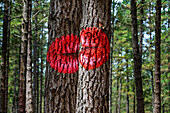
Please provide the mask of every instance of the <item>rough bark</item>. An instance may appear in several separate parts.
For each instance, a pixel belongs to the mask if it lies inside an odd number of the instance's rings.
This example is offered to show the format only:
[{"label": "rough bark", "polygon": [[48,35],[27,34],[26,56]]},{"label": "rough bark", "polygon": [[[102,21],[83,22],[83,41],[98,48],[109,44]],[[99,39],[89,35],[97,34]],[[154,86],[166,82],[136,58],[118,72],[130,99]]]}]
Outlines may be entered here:
[{"label": "rough bark", "polygon": [[19,96],[19,112],[21,113],[25,112],[25,107],[26,91],[26,86],[25,82],[26,76],[26,68],[27,60],[26,62],[27,58],[26,60],[27,56],[27,47],[28,31],[28,18],[29,4],[28,0],[23,0],[23,14],[22,29],[21,44],[20,60],[20,81]]},{"label": "rough bark", "polygon": [[30,35],[32,35],[31,31],[32,33],[31,26],[31,17],[32,5],[32,1],[30,0],[28,0],[28,6],[29,4],[28,8],[29,6],[28,14],[29,12],[28,16],[29,14],[28,19],[29,19],[28,22],[28,32],[27,30],[28,34],[28,38],[27,49],[27,64],[26,79],[26,113],[33,113],[33,104],[32,89],[32,46],[31,48],[32,44],[31,42],[32,40],[32,36]]},{"label": "rough bark", "polygon": [[5,92],[6,92],[5,90],[6,86],[5,82],[6,84],[6,77],[7,79],[6,74],[7,76],[6,71],[6,61],[7,45],[7,39],[8,23],[8,0],[6,0],[4,3],[4,9],[3,24],[3,35],[2,40],[3,38],[2,43],[2,50],[1,65],[1,75],[0,88],[1,92],[0,90],[0,101],[1,99],[0,104],[0,112],[7,112],[6,105],[6,100],[5,102],[6,97]]},{"label": "rough bark", "polygon": [[135,0],[131,0],[131,14],[132,28],[132,32],[133,48],[133,55],[134,69],[134,73],[136,88],[137,105],[137,113],[145,113],[144,108],[144,104],[143,89],[142,84],[141,69],[141,56],[138,43],[138,36],[137,21],[137,13],[136,2]]},{"label": "rough bark", "polygon": [[[103,65],[95,69],[87,70],[80,65],[79,66],[79,75],[78,82],[77,97],[76,112],[79,113],[83,113],[87,112],[94,113],[101,113],[99,112],[108,113],[109,111],[109,60],[107,60]],[[82,0],[82,11],[83,9],[82,17],[81,28],[85,29],[87,27],[93,27],[102,28],[103,30],[107,35],[110,40],[111,18],[111,0],[104,1],[102,0]]]},{"label": "rough bark", "polygon": [[[45,88],[46,89],[45,94],[45,113],[75,113],[76,103],[76,99],[78,72],[70,74],[59,73],[51,67],[49,63],[46,64],[48,65],[47,70]],[[48,25],[49,31],[49,46],[55,39],[60,37],[64,35],[69,35],[73,34],[79,36],[80,30],[79,30],[81,14],[81,1],[77,0],[51,0],[50,3],[50,9]]]},{"label": "rough bark", "polygon": [[155,104],[154,108],[154,112],[157,113],[161,113],[161,78],[160,63],[161,65],[160,60],[161,60],[160,57],[161,51],[160,51],[161,35],[161,0],[157,0],[156,3],[156,12],[155,27],[155,77],[154,75],[155,83],[155,87],[154,91],[155,93],[155,97],[154,104]]}]

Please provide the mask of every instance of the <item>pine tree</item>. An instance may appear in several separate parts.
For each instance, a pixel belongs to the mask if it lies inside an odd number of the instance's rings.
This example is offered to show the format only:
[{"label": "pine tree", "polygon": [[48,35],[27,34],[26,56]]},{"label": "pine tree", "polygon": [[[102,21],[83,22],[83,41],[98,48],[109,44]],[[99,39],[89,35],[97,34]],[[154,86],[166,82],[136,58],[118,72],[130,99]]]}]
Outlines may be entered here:
[{"label": "pine tree", "polygon": [[[76,112],[79,113],[86,112],[101,113],[99,112],[108,113],[109,111],[109,62],[106,58],[106,62],[104,63],[100,66],[96,68],[92,69],[85,69],[85,65],[79,64],[79,73],[77,95],[77,99]],[[94,1],[88,0],[83,0],[82,3],[82,18],[81,27],[88,32],[88,30],[95,29],[97,28],[102,29],[102,33],[103,32],[107,35],[108,39],[109,40],[110,40],[110,36],[111,32],[110,33],[111,25],[111,0],[106,1],[98,0],[92,0]],[[82,55],[79,59],[83,59],[82,57],[87,53],[84,53],[88,51],[92,51],[93,47],[84,47],[85,51]],[[87,67],[89,67],[91,61],[88,61],[89,57],[88,55],[87,59]],[[100,63],[96,61],[93,61],[97,63],[94,67]],[[108,50],[109,51],[111,49],[107,48],[106,51]],[[94,48],[98,49],[98,46]],[[83,48],[82,51],[83,52]]]}]

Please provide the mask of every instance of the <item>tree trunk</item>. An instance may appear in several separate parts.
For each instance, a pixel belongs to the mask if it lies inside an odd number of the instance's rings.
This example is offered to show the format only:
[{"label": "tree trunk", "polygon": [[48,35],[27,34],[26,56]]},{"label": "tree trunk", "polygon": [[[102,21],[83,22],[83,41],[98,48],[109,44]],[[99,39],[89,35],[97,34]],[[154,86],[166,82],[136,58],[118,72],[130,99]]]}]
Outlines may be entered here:
[{"label": "tree trunk", "polygon": [[[9,50],[10,46],[10,26],[11,22],[12,21],[8,20],[8,25],[7,38],[7,67],[6,80],[6,84],[5,93],[6,97],[5,102],[6,100],[5,105],[6,112],[8,112],[8,85],[9,71],[9,58],[10,54]],[[9,3],[9,8],[8,17],[10,17],[11,13],[12,4],[11,6],[12,1],[10,0]]]},{"label": "tree trunk", "polygon": [[25,83],[26,75],[26,68],[27,60],[26,62],[27,58],[27,47],[28,31],[28,19],[29,15],[28,17],[29,5],[29,1],[27,0],[23,0],[23,14],[22,29],[21,44],[20,63],[21,61],[20,66],[21,64],[20,69],[20,87],[19,91],[20,89],[19,94],[19,112],[21,113],[25,112],[25,108],[26,92],[26,83],[25,85],[26,81]]},{"label": "tree trunk", "polygon": [[29,6],[28,15],[28,32],[27,30],[28,34],[28,38],[27,49],[27,64],[26,79],[26,113],[33,113],[33,106],[32,102],[33,104],[32,89],[32,45],[31,40],[32,42],[32,36],[30,35],[32,35],[31,31],[32,33],[31,26],[31,17],[32,5],[32,1],[30,0],[28,0],[28,8]]},{"label": "tree trunk", "polygon": [[113,0],[113,4],[112,11],[113,9],[112,14],[113,15],[112,18],[111,22],[112,20],[112,25],[113,27],[111,29],[111,35],[112,33],[111,40],[111,45],[110,58],[110,70],[109,83],[109,88],[110,86],[109,91],[109,113],[112,113],[112,64],[113,60],[112,62],[113,58],[113,47],[114,33],[114,12],[115,4]]},{"label": "tree trunk", "polygon": [[7,79],[6,74],[7,76],[6,71],[6,61],[7,45],[7,40],[8,24],[8,0],[6,0],[4,4],[4,9],[3,24],[3,35],[2,39],[3,37],[2,44],[2,50],[1,65],[1,75],[0,88],[1,92],[0,90],[0,101],[1,99],[0,104],[0,112],[5,113],[3,112],[7,112],[6,105],[6,100],[5,102],[6,97],[5,92],[6,86],[5,82],[6,84],[6,77]]},{"label": "tree trunk", "polygon": [[[126,59],[126,63],[127,63],[126,67],[127,71],[126,81],[127,87],[125,88],[127,88],[126,101],[126,113],[129,113],[129,94],[128,96],[129,88],[129,75],[128,77],[129,73],[128,70],[129,72],[128,67],[128,59]],[[128,50],[126,50],[126,54],[128,54]]]},{"label": "tree trunk", "polygon": [[33,60],[34,67],[33,72],[33,112],[36,113],[37,111],[37,97],[38,99],[37,94],[37,83],[38,75],[37,73],[38,69],[38,65],[37,67],[38,64],[37,63],[38,59],[37,54],[38,56],[37,52],[38,53],[37,45],[38,41],[37,43],[38,39],[38,28],[36,27],[38,27],[37,23],[38,25],[37,18],[38,14],[35,14],[39,11],[37,10],[38,6],[38,1],[36,0],[35,3],[35,13],[34,11],[35,17],[35,21],[34,19],[35,23],[35,33],[34,31],[35,35],[33,42],[33,49],[34,53]]},{"label": "tree trunk", "polygon": [[[108,113],[109,111],[109,60],[105,60],[107,61],[99,67],[94,69],[85,69],[80,63],[79,68],[79,75],[78,82],[77,97],[76,112],[79,113],[87,112],[98,113],[102,112],[104,113]],[[83,15],[82,19],[81,26],[84,30],[87,27],[94,27],[101,28],[103,32],[107,34],[108,39],[110,39],[111,19],[111,0],[104,1],[100,0],[92,0],[94,1],[88,0],[83,0],[82,3]],[[92,48],[85,47],[85,51],[87,48],[90,52]],[[81,60],[84,54],[83,53],[80,57]],[[110,47],[106,49],[110,50]],[[91,58],[86,58],[89,59]]]},{"label": "tree trunk", "polygon": [[[39,35],[37,34],[38,38],[37,40],[38,40],[38,42],[37,42],[37,49],[38,51],[37,51],[37,81],[36,82],[37,83],[37,89],[36,90],[37,90],[37,113],[39,113],[39,55],[40,55],[40,50],[39,50],[39,41],[40,41]],[[38,26],[37,26],[38,27]],[[38,31],[38,30],[37,31]],[[38,32],[37,32],[38,33]]]},{"label": "tree trunk", "polygon": [[[14,87],[13,99],[12,112],[13,113],[17,113],[17,109],[16,106],[17,108],[16,102],[17,98],[16,96],[17,92],[16,89],[17,85],[16,87],[17,83],[16,85],[17,78],[16,77],[17,73],[18,69],[17,71],[17,66],[15,66],[14,79],[13,85]],[[17,60],[16,59],[15,64],[17,64]],[[17,50],[16,53],[17,55]]]},{"label": "tree trunk", "polygon": [[155,113],[154,110],[154,84],[153,71],[151,69],[150,73],[151,71],[151,79],[152,91],[152,103],[153,113]]},{"label": "tree trunk", "polygon": [[41,50],[41,68],[40,81],[40,107],[39,112],[42,113],[42,99],[43,93],[42,95],[43,91],[42,93],[43,87],[43,68],[44,70],[43,65],[44,61],[43,56],[44,52],[43,51],[44,43],[43,42],[44,38],[43,29],[43,23],[42,26],[42,33],[41,44],[41,48],[40,46]]},{"label": "tree trunk", "polygon": [[161,51],[160,51],[161,35],[161,0],[157,0],[156,3],[156,13],[155,28],[155,78],[154,76],[155,82],[155,91],[154,89],[155,94],[155,98],[154,103],[155,103],[154,110],[155,113],[161,113],[161,79],[160,64],[160,59],[161,61],[160,57]]},{"label": "tree trunk", "polygon": [[119,81],[120,81],[119,84],[119,98],[118,102],[119,100],[118,109],[118,113],[121,113],[121,92],[122,84],[121,80],[122,78],[120,76]]},{"label": "tree trunk", "polygon": [[132,37],[133,43],[133,53],[134,59],[133,57],[134,67],[134,73],[136,88],[137,104],[137,113],[145,113],[144,109],[144,105],[143,90],[142,84],[141,69],[141,64],[142,66],[141,60],[141,56],[138,43],[138,37],[137,22],[137,15],[136,2],[135,0],[131,0],[131,11],[132,27],[132,35],[133,39]]},{"label": "tree trunk", "polygon": [[[53,112],[60,113],[75,113],[76,104],[77,86],[78,72],[73,73],[69,74],[62,71],[59,73],[57,69],[55,70],[51,67],[49,63],[46,64],[48,65],[47,70],[45,88],[46,89],[45,94],[45,113],[55,113]],[[81,12],[81,1],[75,0],[64,0],[60,1],[56,0],[51,0],[50,5],[50,9],[48,25],[49,31],[49,44],[48,46],[58,38],[62,39],[61,38],[61,36],[71,35],[71,34],[75,35],[79,37],[80,29],[79,31]],[[69,57],[69,56],[73,55],[74,58],[76,58],[76,53],[75,55],[67,53],[65,57]],[[64,66],[66,65],[64,64],[60,64]],[[67,69],[68,72],[68,68],[63,68]]]}]

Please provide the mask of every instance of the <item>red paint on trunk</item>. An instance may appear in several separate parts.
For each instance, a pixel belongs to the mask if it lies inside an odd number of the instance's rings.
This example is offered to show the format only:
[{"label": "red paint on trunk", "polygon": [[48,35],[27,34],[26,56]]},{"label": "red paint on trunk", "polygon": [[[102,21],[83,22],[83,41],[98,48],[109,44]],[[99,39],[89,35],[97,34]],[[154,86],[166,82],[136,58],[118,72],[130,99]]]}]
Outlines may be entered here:
[{"label": "red paint on trunk", "polygon": [[80,52],[79,57],[80,64],[86,69],[93,69],[99,67],[104,64],[109,57],[110,49],[109,41],[107,36],[102,30],[95,27],[91,28],[92,27],[87,27],[85,30],[84,28],[80,34],[80,41],[82,45],[83,48],[82,49]]},{"label": "red paint on trunk", "polygon": [[78,58],[76,53],[78,53],[79,47],[80,43],[79,45],[79,40],[77,36],[71,35],[72,36],[66,35],[68,36],[63,36],[60,38],[56,38],[56,40],[51,44],[47,53],[47,62],[49,62],[51,67],[58,71],[60,73],[76,73],[74,72],[78,71]]}]

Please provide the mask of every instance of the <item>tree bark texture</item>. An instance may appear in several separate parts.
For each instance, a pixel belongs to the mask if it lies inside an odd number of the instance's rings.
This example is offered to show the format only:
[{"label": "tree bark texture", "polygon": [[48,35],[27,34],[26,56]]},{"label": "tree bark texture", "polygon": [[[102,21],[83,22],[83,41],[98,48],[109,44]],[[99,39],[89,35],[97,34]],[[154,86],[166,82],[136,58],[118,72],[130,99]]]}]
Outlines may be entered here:
[{"label": "tree bark texture", "polygon": [[[76,99],[78,72],[69,74],[67,73],[60,73],[52,68],[51,67],[49,63],[47,63],[48,67],[47,68],[48,72],[47,70],[45,85],[45,113],[75,113],[76,103]],[[50,3],[50,9],[48,25],[49,31],[49,43],[48,47],[57,38],[59,38],[64,35],[72,35],[70,34],[76,35],[79,37],[80,30],[79,30],[81,14],[81,1],[77,0],[51,0]]]},{"label": "tree bark texture", "polygon": [[136,88],[137,105],[137,113],[145,113],[144,108],[144,104],[143,89],[142,84],[141,69],[141,58],[138,42],[138,36],[137,21],[137,13],[136,2],[135,0],[131,0],[131,14],[132,28],[132,32],[133,48],[133,55],[134,69],[134,73]]},{"label": "tree bark texture", "polygon": [[38,48],[37,47],[38,43],[37,45],[38,41],[38,27],[37,29],[38,25],[37,26],[38,23],[37,18],[38,16],[39,15],[35,13],[37,13],[38,11],[37,7],[38,9],[38,1],[36,0],[35,3],[35,12],[34,11],[35,17],[35,21],[34,19],[35,23],[35,33],[34,31],[35,35],[33,42],[33,49],[34,53],[33,58],[33,62],[34,66],[33,71],[33,112],[36,113],[37,111],[37,80],[38,76],[37,71],[38,71],[38,67],[37,64],[38,66],[37,60],[38,62],[38,55],[37,57],[38,53]]},{"label": "tree bark texture", "polygon": [[29,1],[27,0],[23,0],[23,14],[22,29],[21,44],[20,60],[20,79],[19,94],[19,112],[21,113],[25,112],[25,107],[26,91],[26,86],[25,82],[26,76],[26,68],[27,60],[26,62],[27,58],[27,47],[28,31],[28,19],[29,15],[28,17],[29,5]]},{"label": "tree bark texture", "polygon": [[[80,63],[79,65],[79,73],[77,95],[76,113],[108,113],[109,111],[109,60],[107,60],[103,65],[97,68],[88,70],[84,68]],[[111,19],[111,0],[104,1],[102,0],[82,0],[82,15],[81,28],[84,29],[87,27],[93,27],[102,28],[105,33],[106,33],[108,38],[110,39]]]},{"label": "tree bark texture", "polygon": [[32,35],[31,31],[32,33],[31,28],[31,18],[30,20],[31,16],[32,6],[32,1],[30,0],[28,0],[28,8],[29,6],[28,14],[29,12],[28,17],[28,32],[27,30],[28,34],[28,38],[27,49],[27,63],[26,78],[26,113],[33,113],[33,103],[32,88],[32,45],[31,40],[32,42],[32,36],[30,35]]},{"label": "tree bark texture", "polygon": [[161,113],[161,78],[160,63],[161,65],[160,60],[161,60],[160,57],[161,51],[160,51],[161,35],[161,0],[157,0],[156,3],[156,12],[155,27],[155,77],[154,75],[155,83],[155,87],[154,91],[155,95],[154,106],[155,104],[154,108],[154,112],[157,113]]},{"label": "tree bark texture", "polygon": [[0,90],[0,101],[1,99],[0,104],[0,112],[7,112],[6,106],[4,105],[6,105],[5,101],[6,97],[5,92],[6,92],[5,90],[6,86],[5,82],[6,84],[6,74],[7,76],[6,71],[6,61],[7,45],[7,39],[8,23],[8,0],[6,0],[4,4],[4,9],[3,24],[3,35],[2,39],[3,37],[2,44],[2,50],[1,65],[1,75],[0,88],[1,92]]}]

